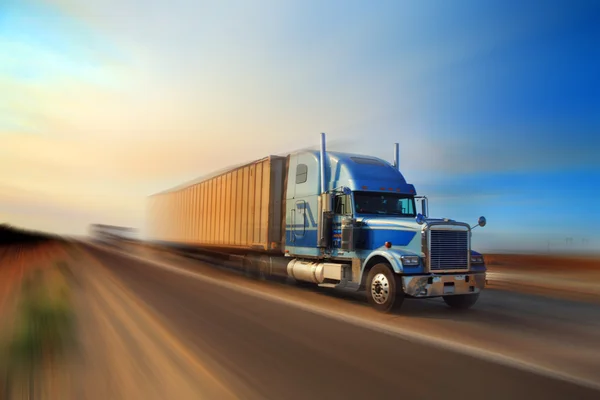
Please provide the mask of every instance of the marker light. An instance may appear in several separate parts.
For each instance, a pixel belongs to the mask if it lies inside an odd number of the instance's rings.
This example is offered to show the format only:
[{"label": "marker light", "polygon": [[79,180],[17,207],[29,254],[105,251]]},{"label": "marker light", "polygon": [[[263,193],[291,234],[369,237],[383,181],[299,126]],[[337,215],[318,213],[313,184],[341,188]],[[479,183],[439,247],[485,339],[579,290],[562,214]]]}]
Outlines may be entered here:
[{"label": "marker light", "polygon": [[392,247],[392,243],[390,242],[385,242],[385,247],[389,249],[390,248]]},{"label": "marker light", "polygon": [[471,255],[471,263],[474,264],[484,264],[484,259],[482,255]]}]

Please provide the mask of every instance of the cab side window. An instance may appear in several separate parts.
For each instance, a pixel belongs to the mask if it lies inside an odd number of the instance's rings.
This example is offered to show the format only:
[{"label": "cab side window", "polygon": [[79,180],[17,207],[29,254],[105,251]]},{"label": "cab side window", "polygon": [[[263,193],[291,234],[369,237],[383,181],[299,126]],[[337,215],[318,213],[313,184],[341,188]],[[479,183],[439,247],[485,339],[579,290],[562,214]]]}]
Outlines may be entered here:
[{"label": "cab side window", "polygon": [[306,164],[299,164],[297,165],[296,174],[296,184],[301,184],[306,182],[307,180],[308,172],[308,168]]}]

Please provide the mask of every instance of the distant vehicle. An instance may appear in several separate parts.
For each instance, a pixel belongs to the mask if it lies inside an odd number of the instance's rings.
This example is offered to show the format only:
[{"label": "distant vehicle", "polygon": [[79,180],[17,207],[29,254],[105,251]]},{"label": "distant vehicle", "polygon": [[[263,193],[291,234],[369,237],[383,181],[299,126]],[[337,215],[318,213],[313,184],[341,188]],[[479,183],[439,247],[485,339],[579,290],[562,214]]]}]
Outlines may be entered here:
[{"label": "distant vehicle", "polygon": [[90,234],[92,238],[105,243],[114,244],[125,241],[134,241],[138,240],[137,230],[133,228],[98,224],[91,224],[90,227]]},{"label": "distant vehicle", "polygon": [[[414,186],[407,183],[399,169],[399,147],[396,143],[394,165],[374,157],[326,151],[325,135],[321,134],[321,151],[302,151],[283,157],[271,156],[150,197],[150,240],[161,245],[222,252],[243,257],[244,270],[252,276],[273,277],[287,277],[321,286],[364,290],[370,304],[382,312],[398,308],[406,297],[417,298],[442,297],[450,307],[467,308],[474,304],[485,285],[486,271],[483,256],[470,248],[472,228],[469,224],[446,219],[428,218],[428,202],[426,196],[417,196]],[[484,227],[486,220],[482,216],[477,224]]]}]

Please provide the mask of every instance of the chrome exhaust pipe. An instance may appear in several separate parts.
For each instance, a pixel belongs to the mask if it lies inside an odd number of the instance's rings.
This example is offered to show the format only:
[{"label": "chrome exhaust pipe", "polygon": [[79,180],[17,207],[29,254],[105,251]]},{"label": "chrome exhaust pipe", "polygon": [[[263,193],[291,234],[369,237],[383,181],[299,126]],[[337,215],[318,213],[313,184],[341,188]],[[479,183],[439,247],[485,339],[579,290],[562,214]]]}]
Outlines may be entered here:
[{"label": "chrome exhaust pipe", "polygon": [[399,171],[400,171],[399,160],[399,143],[395,143],[394,154],[394,167]]},{"label": "chrome exhaust pipe", "polygon": [[321,133],[320,156],[320,172],[321,194],[326,193],[326,169],[325,171],[327,153],[326,152],[326,133]]}]

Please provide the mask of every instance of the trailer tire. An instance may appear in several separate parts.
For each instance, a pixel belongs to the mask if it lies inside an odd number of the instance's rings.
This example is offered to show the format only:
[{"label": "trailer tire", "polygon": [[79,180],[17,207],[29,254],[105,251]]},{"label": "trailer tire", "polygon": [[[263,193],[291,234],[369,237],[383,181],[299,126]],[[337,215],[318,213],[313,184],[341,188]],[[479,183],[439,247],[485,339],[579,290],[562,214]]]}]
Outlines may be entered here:
[{"label": "trailer tire", "polygon": [[257,268],[258,274],[258,279],[261,280],[268,280],[270,274],[269,269],[268,259],[265,259],[264,256],[260,256],[256,261]]},{"label": "trailer tire", "polygon": [[394,273],[389,264],[385,263],[379,263],[372,267],[367,275],[366,290],[367,299],[370,305],[380,312],[390,312],[398,310],[401,306],[404,300],[404,293],[400,276]]},{"label": "trailer tire", "polygon": [[459,295],[443,296],[443,300],[444,300],[446,304],[452,308],[459,309],[467,309],[473,306],[477,301],[479,296],[479,292],[474,294],[467,294]]},{"label": "trailer tire", "polygon": [[260,277],[260,273],[259,268],[255,259],[251,256],[245,256],[243,260],[243,268],[244,276],[251,279],[259,279]]}]

